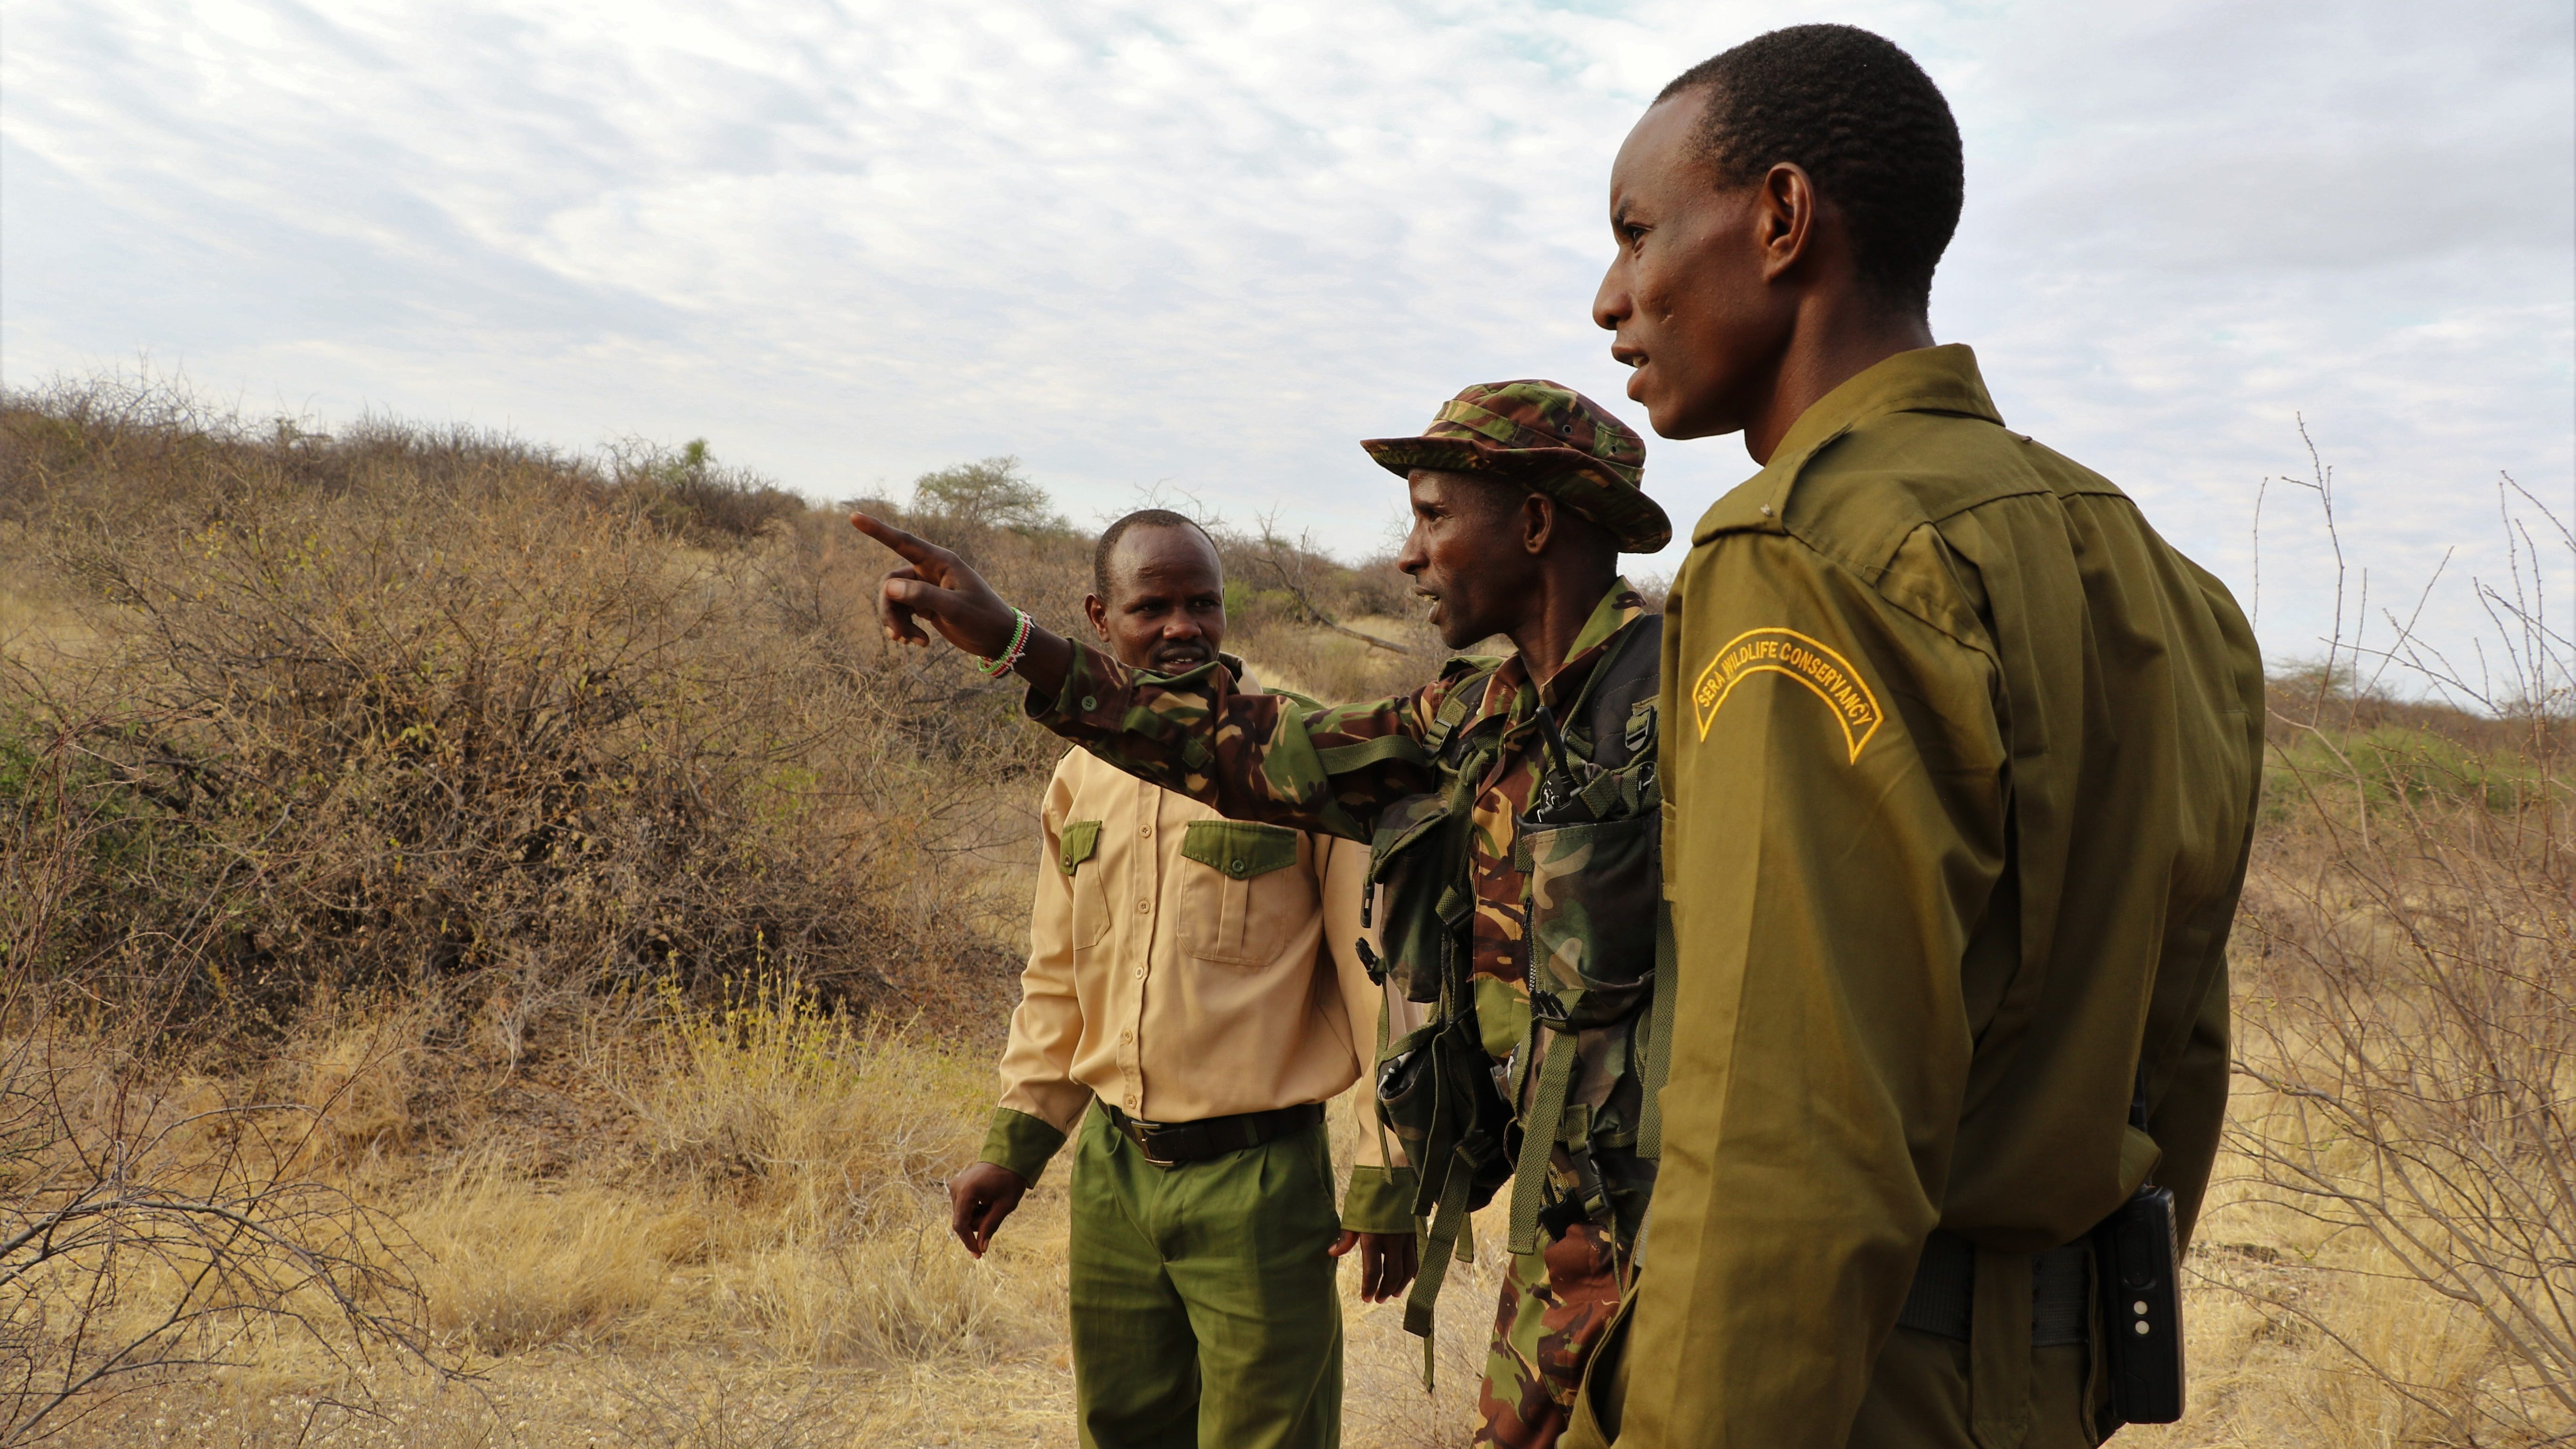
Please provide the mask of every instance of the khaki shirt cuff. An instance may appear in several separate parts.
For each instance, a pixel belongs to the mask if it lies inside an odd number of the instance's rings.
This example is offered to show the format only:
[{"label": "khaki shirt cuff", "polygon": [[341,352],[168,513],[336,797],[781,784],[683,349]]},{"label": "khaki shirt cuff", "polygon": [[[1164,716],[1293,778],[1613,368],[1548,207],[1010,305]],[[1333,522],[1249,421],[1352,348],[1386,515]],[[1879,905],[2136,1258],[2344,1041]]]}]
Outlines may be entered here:
[{"label": "khaki shirt cuff", "polygon": [[1016,1173],[1033,1187],[1050,1159],[1064,1145],[1065,1134],[1039,1118],[1007,1108],[996,1108],[978,1160],[998,1165]]},{"label": "khaki shirt cuff", "polygon": [[1343,1203],[1342,1226],[1347,1231],[1378,1233],[1412,1233],[1415,1227],[1411,1213],[1414,1185],[1412,1168],[1353,1167]]}]

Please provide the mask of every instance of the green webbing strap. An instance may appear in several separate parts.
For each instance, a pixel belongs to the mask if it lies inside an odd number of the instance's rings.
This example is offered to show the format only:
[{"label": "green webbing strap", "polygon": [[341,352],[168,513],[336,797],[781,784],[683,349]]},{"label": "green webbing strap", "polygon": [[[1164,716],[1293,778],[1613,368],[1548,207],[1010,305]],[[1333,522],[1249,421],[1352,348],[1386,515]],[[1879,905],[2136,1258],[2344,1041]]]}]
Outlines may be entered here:
[{"label": "green webbing strap", "polygon": [[1432,757],[1419,742],[1401,735],[1387,735],[1351,744],[1321,748],[1316,751],[1318,761],[1327,774],[1347,773],[1381,761],[1396,760],[1411,764],[1424,764]]},{"label": "green webbing strap", "polygon": [[1384,982],[1379,982],[1380,996],[1375,1049],[1361,1084],[1369,1099],[1369,1119],[1379,1144],[1381,1170],[1387,1173],[1390,1184],[1394,1183],[1394,1151],[1390,1143],[1383,1116],[1377,1109],[1378,1074],[1385,1061],[1389,1039],[1390,989]]},{"label": "green webbing strap", "polygon": [[1420,1269],[1404,1311],[1404,1330],[1425,1339],[1426,1349],[1424,1373],[1426,1392],[1433,1388],[1432,1354],[1433,1308],[1466,1219],[1466,1203],[1475,1172],[1461,1149],[1449,1166],[1436,1212],[1423,1242]]},{"label": "green webbing strap", "polygon": [[1667,1078],[1671,1059],[1677,951],[1670,900],[1658,900],[1656,930],[1656,965],[1651,990],[1644,1059],[1639,1068],[1642,1096],[1636,1151],[1639,1158],[1651,1160],[1660,1158],[1661,1119],[1660,1092]]},{"label": "green webbing strap", "polygon": [[[1516,1166],[1510,1221],[1509,1250],[1514,1253],[1533,1252],[1537,1247],[1537,1219],[1552,1152],[1563,1117],[1565,1099],[1578,1052],[1575,1035],[1553,1032],[1529,1116],[1524,1120],[1522,1149]],[[1530,1041],[1534,1047],[1541,1027],[1533,1023]]]},{"label": "green webbing strap", "polygon": [[1480,705],[1497,667],[1473,671],[1463,676],[1444,698],[1434,717],[1433,726],[1426,740],[1427,749],[1436,754],[1472,710]]}]

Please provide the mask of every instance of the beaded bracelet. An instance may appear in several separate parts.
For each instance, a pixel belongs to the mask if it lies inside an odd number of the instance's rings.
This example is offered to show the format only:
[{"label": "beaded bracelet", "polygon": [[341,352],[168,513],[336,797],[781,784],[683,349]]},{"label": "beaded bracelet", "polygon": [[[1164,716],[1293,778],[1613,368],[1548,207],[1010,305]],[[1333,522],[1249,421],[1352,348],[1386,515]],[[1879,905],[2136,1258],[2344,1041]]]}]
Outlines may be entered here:
[{"label": "beaded bracelet", "polygon": [[1008,673],[1023,655],[1034,624],[1029,615],[1014,607],[1015,629],[1007,648],[997,657],[989,659],[969,655],[977,672],[988,679],[997,679]]}]

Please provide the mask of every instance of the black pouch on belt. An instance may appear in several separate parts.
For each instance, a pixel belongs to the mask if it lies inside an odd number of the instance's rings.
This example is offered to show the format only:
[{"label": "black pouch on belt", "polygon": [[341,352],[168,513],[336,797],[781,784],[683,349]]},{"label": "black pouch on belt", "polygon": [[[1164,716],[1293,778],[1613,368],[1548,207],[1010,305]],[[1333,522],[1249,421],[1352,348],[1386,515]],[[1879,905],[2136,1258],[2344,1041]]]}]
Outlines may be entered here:
[{"label": "black pouch on belt", "polygon": [[2181,1417],[2184,1401],[2185,1362],[2177,1279],[2177,1247],[2174,1197],[2169,1189],[2146,1185],[2092,1231],[2104,1326],[2104,1357],[2110,1393],[2103,1432],[2122,1424],[2170,1424]]}]

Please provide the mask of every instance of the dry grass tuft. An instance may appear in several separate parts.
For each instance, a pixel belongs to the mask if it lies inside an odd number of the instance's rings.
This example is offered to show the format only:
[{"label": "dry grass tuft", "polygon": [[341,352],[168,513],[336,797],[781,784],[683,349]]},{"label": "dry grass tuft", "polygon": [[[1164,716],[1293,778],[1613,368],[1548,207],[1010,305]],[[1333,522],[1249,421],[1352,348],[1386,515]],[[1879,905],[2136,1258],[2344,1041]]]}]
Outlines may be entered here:
[{"label": "dry grass tuft", "polygon": [[493,1162],[463,1165],[412,1205],[403,1215],[430,1267],[423,1280],[430,1326],[453,1345],[488,1358],[513,1355],[576,1335],[599,1336],[661,1304],[674,1265],[703,1255],[708,1224],[692,1204],[659,1202],[600,1183],[537,1185]]}]

